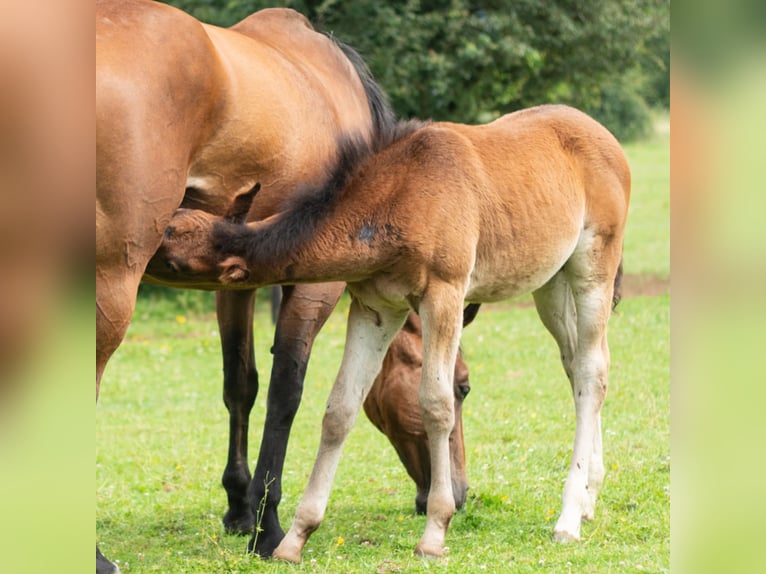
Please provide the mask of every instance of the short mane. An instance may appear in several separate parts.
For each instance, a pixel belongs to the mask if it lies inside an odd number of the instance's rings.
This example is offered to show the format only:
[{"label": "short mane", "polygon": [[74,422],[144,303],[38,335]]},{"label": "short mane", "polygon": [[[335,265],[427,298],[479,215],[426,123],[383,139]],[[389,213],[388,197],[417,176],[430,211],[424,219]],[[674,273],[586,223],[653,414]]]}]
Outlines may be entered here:
[{"label": "short mane", "polygon": [[[289,217],[281,217],[270,226],[267,232],[268,240],[264,234],[264,241],[272,246],[273,253],[285,253],[297,250],[304,241],[314,233],[319,223],[332,215],[336,199],[358,171],[376,154],[430,123],[417,120],[410,120],[395,123],[375,133],[370,143],[360,135],[353,137],[343,137],[338,140],[336,160],[329,170],[321,185],[306,185],[299,188],[280,206],[279,212],[289,212]],[[214,225],[213,238],[215,249],[224,256],[234,253],[245,254],[249,261],[268,259],[271,254],[252,251],[253,245],[242,231],[242,225],[222,222]]]},{"label": "short mane", "polygon": [[373,123],[373,134],[381,133],[391,128],[398,122],[385,94],[375,80],[366,63],[357,51],[347,44],[337,39],[332,35],[328,36],[342,52],[354,68],[362,84],[368,103]]}]

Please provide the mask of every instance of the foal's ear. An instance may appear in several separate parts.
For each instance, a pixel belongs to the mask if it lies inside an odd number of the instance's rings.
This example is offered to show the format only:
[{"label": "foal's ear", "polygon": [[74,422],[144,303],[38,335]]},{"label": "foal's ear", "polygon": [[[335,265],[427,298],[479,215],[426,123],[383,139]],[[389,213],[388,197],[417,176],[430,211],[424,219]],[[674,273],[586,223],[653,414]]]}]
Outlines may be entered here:
[{"label": "foal's ear", "polygon": [[229,256],[219,265],[222,270],[219,279],[221,283],[225,285],[245,282],[251,275],[244,258],[237,256]]},{"label": "foal's ear", "polygon": [[261,186],[260,183],[256,183],[251,189],[236,196],[231,206],[224,217],[225,220],[232,223],[245,223],[247,220],[247,216],[252,204],[252,202]]}]

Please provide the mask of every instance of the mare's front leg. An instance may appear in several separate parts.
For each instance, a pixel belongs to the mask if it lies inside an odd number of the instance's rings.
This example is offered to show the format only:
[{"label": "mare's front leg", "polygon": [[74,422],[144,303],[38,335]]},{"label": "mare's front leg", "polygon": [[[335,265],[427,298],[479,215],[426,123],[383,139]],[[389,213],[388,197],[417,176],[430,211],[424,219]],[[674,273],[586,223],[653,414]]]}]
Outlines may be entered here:
[{"label": "mare's front leg", "polygon": [[248,500],[248,489],[251,479],[248,461],[248,440],[249,418],[258,390],[258,376],[255,363],[253,343],[253,318],[255,291],[223,291],[216,294],[217,315],[221,339],[224,378],[223,389],[223,399],[229,414],[229,442],[227,462],[223,473],[222,482],[228,498],[228,509],[223,520],[227,532],[242,534],[251,533],[256,522]]},{"label": "mare's front leg", "polygon": [[282,492],[281,481],[288,440],[292,424],[301,400],[307,364],[315,337],[335,307],[345,287],[342,282],[328,284],[302,285],[284,287],[272,352],[274,357],[268,396],[268,404],[260,451],[249,493],[252,514],[256,517],[255,531],[247,548],[263,557],[269,557],[285,535],[279,523],[278,510]]},{"label": "mare's front leg", "polygon": [[319,526],[324,516],[333,480],[345,440],[356,419],[363,401],[381,367],[384,356],[393,337],[403,324],[407,314],[407,309],[398,310],[386,309],[378,311],[366,307],[354,298],[349,314],[346,340],[342,363],[328,400],[323,422],[320,444],[315,464],[304,494],[299,504],[289,531],[274,552],[274,557],[293,562],[300,562],[302,550],[308,538]]}]

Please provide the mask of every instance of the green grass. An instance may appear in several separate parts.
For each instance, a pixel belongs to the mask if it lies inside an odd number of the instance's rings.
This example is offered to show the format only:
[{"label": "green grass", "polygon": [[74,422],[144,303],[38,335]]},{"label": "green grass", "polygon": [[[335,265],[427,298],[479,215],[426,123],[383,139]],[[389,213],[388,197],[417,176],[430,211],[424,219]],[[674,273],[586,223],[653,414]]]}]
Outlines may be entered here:
[{"label": "green grass", "polygon": [[[221,361],[212,294],[187,292],[178,298],[160,290],[147,290],[140,299],[127,339],[107,367],[97,411],[97,537],[105,554],[119,561],[123,572],[201,573],[256,572],[576,572],[668,572],[670,559],[669,493],[670,473],[669,296],[625,297],[609,326],[612,363],[609,394],[602,415],[607,474],[593,522],[583,526],[583,541],[561,546],[550,542],[573,442],[574,410],[569,387],[558,360],[556,347],[531,307],[507,304],[487,305],[464,334],[463,350],[471,372],[472,392],[465,402],[464,415],[470,491],[466,507],[454,517],[447,537],[448,555],[440,561],[425,561],[411,556],[426,519],[414,514],[414,487],[387,441],[362,415],[348,440],[334,484],[325,521],[305,546],[303,563],[297,566],[255,559],[244,554],[246,538],[224,535],[220,519],[227,503],[220,482],[227,446],[227,415],[221,400]],[[626,272],[669,277],[667,135],[627,148],[633,170],[634,189],[625,249]],[[341,359],[347,302],[345,298],[317,339],[307,375],[305,392],[288,450],[281,517],[286,528],[307,480],[316,451],[324,403]],[[256,306],[256,354],[262,385],[251,420],[251,458],[256,456],[265,410],[272,328],[265,303]]]},{"label": "green grass", "polygon": [[[188,317],[170,333],[164,333],[166,320],[136,321],[125,344],[111,362],[97,415],[97,530],[104,551],[121,561],[123,572],[238,572],[243,571],[375,572],[450,570],[463,572],[534,571],[544,567],[554,572],[667,571],[669,567],[669,342],[668,333],[669,297],[625,299],[610,328],[613,362],[610,392],[603,413],[607,476],[594,523],[584,525],[584,541],[573,545],[554,545],[548,538],[557,514],[573,438],[573,409],[569,388],[558,362],[556,349],[531,308],[506,305],[487,306],[464,336],[463,346],[473,386],[464,411],[470,495],[466,508],[455,516],[448,535],[449,556],[441,562],[424,562],[410,555],[424,525],[424,518],[414,515],[414,488],[387,441],[362,416],[350,437],[337,475],[325,522],[309,541],[300,567],[256,561],[244,555],[245,539],[224,535],[220,521],[226,499],[219,482],[226,451],[226,416],[220,400],[220,364],[215,322],[211,316]],[[323,406],[342,352],[344,309],[339,308],[320,335],[307,378],[307,386],[288,452],[281,517],[287,526],[306,481],[315,454]],[[267,381],[270,330],[265,310],[258,309],[257,354]],[[253,441],[256,445],[265,410],[265,392],[261,391],[253,415]]]},{"label": "green grass", "polygon": [[658,133],[649,141],[626,145],[625,149],[631,167],[632,177],[632,188],[630,208],[624,244],[624,254],[625,272],[631,274],[650,274],[665,279],[670,277],[670,184],[669,133]]}]

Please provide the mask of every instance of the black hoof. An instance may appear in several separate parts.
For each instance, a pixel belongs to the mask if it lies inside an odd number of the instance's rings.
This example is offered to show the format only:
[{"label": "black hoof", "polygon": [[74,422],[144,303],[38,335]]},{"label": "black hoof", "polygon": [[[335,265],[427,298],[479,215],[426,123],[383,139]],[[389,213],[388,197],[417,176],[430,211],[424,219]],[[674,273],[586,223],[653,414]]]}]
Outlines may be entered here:
[{"label": "black hoof", "polygon": [[103,556],[98,547],[96,547],[96,574],[119,574],[120,572],[118,567]]},{"label": "black hoof", "polygon": [[223,518],[223,524],[226,532],[230,534],[245,535],[253,534],[252,533],[254,529],[255,521],[253,513],[249,510],[245,512],[234,512],[230,509]]},{"label": "black hoof", "polygon": [[280,528],[278,532],[270,532],[272,533],[261,532],[250,538],[247,549],[249,553],[253,553],[261,558],[270,558],[277,547],[284,537],[284,533]]}]

